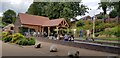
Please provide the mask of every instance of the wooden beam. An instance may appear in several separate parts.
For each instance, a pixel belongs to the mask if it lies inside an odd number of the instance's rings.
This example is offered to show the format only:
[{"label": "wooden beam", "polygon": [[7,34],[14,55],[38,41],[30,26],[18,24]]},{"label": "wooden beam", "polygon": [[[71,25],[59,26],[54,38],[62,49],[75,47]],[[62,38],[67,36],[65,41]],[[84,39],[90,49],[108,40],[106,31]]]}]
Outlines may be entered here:
[{"label": "wooden beam", "polygon": [[42,36],[44,32],[44,27],[42,27]]},{"label": "wooden beam", "polygon": [[67,34],[69,34],[69,28],[67,26]]},{"label": "wooden beam", "polygon": [[57,32],[58,35],[58,31],[59,29],[58,28],[60,27],[56,26]]},{"label": "wooden beam", "polygon": [[66,24],[68,28],[69,26],[69,25],[66,20],[64,20],[65,24],[65,26]]}]

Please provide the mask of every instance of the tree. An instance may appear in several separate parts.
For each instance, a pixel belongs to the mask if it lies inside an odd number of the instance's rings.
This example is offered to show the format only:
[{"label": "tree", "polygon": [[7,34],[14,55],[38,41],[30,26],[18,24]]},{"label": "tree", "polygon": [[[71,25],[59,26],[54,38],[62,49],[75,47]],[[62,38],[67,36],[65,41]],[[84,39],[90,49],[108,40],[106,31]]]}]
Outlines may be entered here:
[{"label": "tree", "polygon": [[103,12],[104,10],[104,16],[106,14],[108,6],[109,6],[109,2],[100,2],[99,5],[98,9],[102,8]]},{"label": "tree", "polygon": [[77,27],[83,27],[85,25],[83,21],[79,20],[76,24]]},{"label": "tree", "polygon": [[26,13],[36,15],[49,17],[50,19],[63,18],[64,18],[68,21],[70,21],[71,18],[74,18],[78,15],[85,15],[85,13],[86,13],[88,8],[84,5],[80,4],[80,2],[35,2],[32,4],[31,5]]},{"label": "tree", "polygon": [[117,11],[118,13],[117,14],[120,18],[120,1],[118,2],[112,2],[112,0],[108,0],[108,2],[103,2],[99,3],[99,7],[97,8],[101,8],[102,7],[103,12],[104,10],[104,14],[106,14],[106,11],[108,7],[110,10],[110,8]]},{"label": "tree", "polygon": [[112,9],[117,11],[117,16],[120,17],[120,1],[118,2],[113,2],[111,3],[111,7],[114,7],[114,9]]},{"label": "tree", "polygon": [[117,11],[116,10],[112,10],[109,14],[110,18],[113,18],[117,17]]},{"label": "tree", "polygon": [[12,10],[8,9],[10,10],[5,11],[3,14],[2,20],[2,24],[6,25],[9,24],[14,23],[16,19],[16,13]]},{"label": "tree", "polygon": [[98,14],[96,15],[97,19],[103,19],[104,17],[103,13]]}]

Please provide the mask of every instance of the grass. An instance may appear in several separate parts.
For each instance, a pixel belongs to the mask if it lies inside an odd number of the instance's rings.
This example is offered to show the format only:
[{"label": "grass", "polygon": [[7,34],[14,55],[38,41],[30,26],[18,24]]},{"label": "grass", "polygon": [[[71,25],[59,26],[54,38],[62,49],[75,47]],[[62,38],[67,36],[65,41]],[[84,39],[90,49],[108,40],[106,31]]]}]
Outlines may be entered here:
[{"label": "grass", "polygon": [[[114,41],[120,41],[120,37],[113,38],[109,38],[101,37],[94,37],[99,39],[102,40]],[[74,38],[77,40],[85,40],[85,37],[81,38]]]},{"label": "grass", "polygon": [[112,38],[106,38],[102,37],[104,38],[100,37],[95,37],[97,38],[101,38],[99,39],[104,40],[115,41],[120,41],[120,37]]},{"label": "grass", "polygon": [[[118,40],[118,38],[104,38],[106,39],[101,38],[101,40],[97,40],[93,41],[90,42],[99,43],[105,43],[115,45],[120,45],[120,42],[107,42],[107,40],[110,41]],[[85,40],[85,37],[81,38],[75,38],[75,40]]]},{"label": "grass", "polygon": [[[105,41],[103,40],[96,40],[91,42],[100,43],[105,43]],[[108,44],[117,45],[115,44],[120,45],[120,42],[108,42]]]}]

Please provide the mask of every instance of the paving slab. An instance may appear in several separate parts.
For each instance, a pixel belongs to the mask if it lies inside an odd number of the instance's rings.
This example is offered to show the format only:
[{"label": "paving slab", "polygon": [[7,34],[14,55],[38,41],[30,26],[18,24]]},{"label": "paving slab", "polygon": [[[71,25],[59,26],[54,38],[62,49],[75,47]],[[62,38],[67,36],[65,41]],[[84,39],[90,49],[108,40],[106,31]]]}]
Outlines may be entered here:
[{"label": "paving slab", "polygon": [[[78,55],[83,56],[117,56],[117,54],[110,53],[97,51],[85,49],[73,47],[61,45],[52,43],[44,42],[37,41],[37,43],[41,43],[42,45],[42,47],[37,49],[35,48],[33,47],[35,46],[20,46],[15,44],[7,43],[3,43],[2,41],[2,55],[5,56],[67,56],[68,51],[71,50],[77,50],[81,53]],[[49,52],[49,49],[51,45],[56,45],[58,49],[58,52]]]}]

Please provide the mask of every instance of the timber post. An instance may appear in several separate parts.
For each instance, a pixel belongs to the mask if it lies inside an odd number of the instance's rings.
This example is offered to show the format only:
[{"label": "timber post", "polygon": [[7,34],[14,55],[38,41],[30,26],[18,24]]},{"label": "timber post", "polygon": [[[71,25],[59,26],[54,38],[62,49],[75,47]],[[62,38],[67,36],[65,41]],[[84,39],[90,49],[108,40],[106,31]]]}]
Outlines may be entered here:
[{"label": "timber post", "polygon": [[59,29],[58,25],[56,28],[57,30],[57,35],[58,33],[58,27]]},{"label": "timber post", "polygon": [[50,35],[50,27],[48,27],[48,38]]}]

